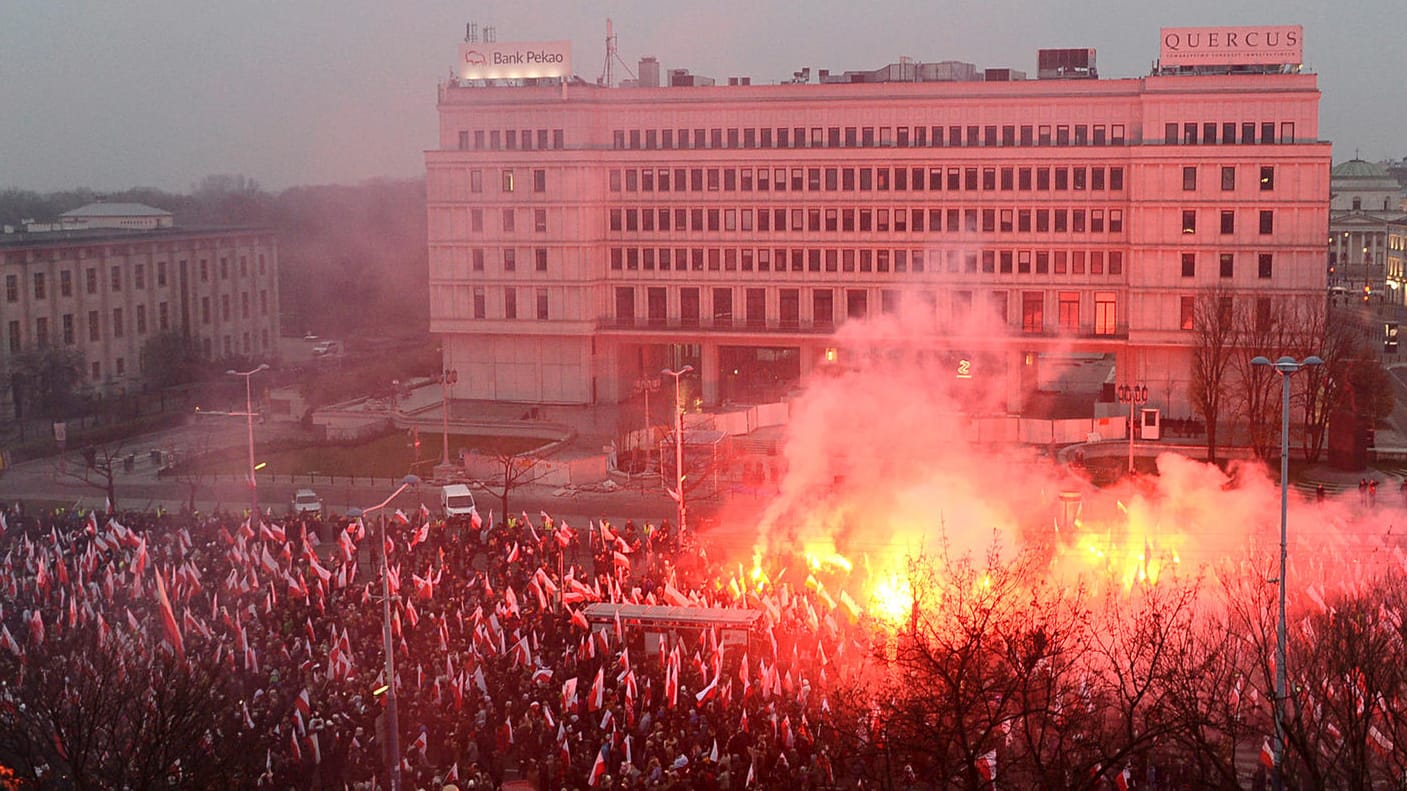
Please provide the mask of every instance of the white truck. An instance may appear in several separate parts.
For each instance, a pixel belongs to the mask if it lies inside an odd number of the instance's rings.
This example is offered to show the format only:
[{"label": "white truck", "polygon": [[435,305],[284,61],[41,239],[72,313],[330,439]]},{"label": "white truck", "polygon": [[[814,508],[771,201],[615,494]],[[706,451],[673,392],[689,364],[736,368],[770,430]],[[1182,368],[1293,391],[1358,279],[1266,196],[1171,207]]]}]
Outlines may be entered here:
[{"label": "white truck", "polygon": [[441,504],[443,512],[446,517],[463,516],[471,516],[477,513],[474,498],[468,487],[463,484],[450,484],[442,488]]}]

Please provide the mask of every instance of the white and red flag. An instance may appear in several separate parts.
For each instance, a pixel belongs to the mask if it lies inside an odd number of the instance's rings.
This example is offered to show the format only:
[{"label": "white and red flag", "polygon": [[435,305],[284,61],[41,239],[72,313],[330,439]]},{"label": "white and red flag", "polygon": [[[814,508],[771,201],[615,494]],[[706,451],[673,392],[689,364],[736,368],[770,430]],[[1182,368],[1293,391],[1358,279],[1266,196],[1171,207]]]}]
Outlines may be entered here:
[{"label": "white and red flag", "polygon": [[997,769],[996,762],[996,751],[994,750],[976,758],[975,765],[978,773],[984,782],[989,783],[995,783]]}]

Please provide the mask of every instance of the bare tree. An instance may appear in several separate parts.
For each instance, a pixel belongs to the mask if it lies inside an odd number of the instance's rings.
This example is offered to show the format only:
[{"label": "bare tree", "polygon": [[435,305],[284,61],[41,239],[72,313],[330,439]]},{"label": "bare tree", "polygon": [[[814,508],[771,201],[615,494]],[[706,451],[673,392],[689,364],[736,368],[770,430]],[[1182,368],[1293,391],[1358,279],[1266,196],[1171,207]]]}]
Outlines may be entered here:
[{"label": "bare tree", "polygon": [[499,500],[504,518],[510,513],[510,494],[520,487],[534,483],[545,475],[547,471],[545,463],[549,455],[538,451],[523,453],[514,453],[503,451],[491,454],[481,455],[478,463],[471,463],[472,468],[485,468],[493,471],[493,476],[484,480],[482,484],[483,488]]},{"label": "bare tree", "polygon": [[1227,405],[1228,375],[1235,344],[1234,297],[1226,289],[1216,288],[1200,296],[1195,303],[1193,317],[1192,378],[1190,386],[1190,401],[1207,424],[1208,458],[1214,462],[1217,458],[1218,423],[1222,418]]},{"label": "bare tree", "polygon": [[81,451],[83,464],[77,467],[69,465],[55,472],[63,477],[83,484],[104,493],[110,509],[116,509],[118,505],[116,482],[118,473],[124,462],[125,441],[120,438],[103,442],[96,442],[86,445]]}]

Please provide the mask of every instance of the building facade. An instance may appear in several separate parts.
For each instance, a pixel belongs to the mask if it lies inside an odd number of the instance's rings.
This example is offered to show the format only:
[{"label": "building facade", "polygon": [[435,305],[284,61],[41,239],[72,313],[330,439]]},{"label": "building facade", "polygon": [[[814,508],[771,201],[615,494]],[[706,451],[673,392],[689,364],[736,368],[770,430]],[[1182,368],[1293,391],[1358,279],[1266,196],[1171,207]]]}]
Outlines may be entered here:
[{"label": "building facade", "polygon": [[1402,238],[1407,234],[1407,212],[1402,211],[1403,187],[1383,166],[1356,158],[1339,164],[1332,169],[1329,228],[1329,287],[1336,300],[1403,306],[1407,275],[1403,268]]},{"label": "building facade", "polygon": [[0,235],[0,267],[5,291],[0,306],[0,329],[5,334],[0,356],[9,385],[0,397],[14,417],[17,358],[28,350],[49,346],[72,348],[82,354],[87,390],[108,396],[141,388],[143,380],[142,345],[156,334],[173,330],[196,340],[207,360],[273,355],[278,339],[277,247],[272,232],[248,229],[187,229],[174,227],[149,230],[102,229]]},{"label": "building facade", "polygon": [[907,341],[960,352],[954,362],[1005,382],[1008,411],[1017,412],[1043,358],[1075,352],[1115,354],[1119,380],[1148,384],[1151,406],[1186,417],[1194,305],[1199,295],[1220,288],[1248,299],[1323,296],[1331,146],[1319,138],[1316,76],[1283,72],[1163,75],[1132,79],[894,82],[611,88],[576,83],[504,85],[452,81],[439,88],[440,146],[426,153],[431,331],[442,335],[445,365],[460,372],[453,397],[572,405],[621,401],[665,366],[693,365],[693,395],[704,405],[768,400],[805,379],[836,354],[834,334],[847,321],[889,313],[918,313],[921,332]]}]

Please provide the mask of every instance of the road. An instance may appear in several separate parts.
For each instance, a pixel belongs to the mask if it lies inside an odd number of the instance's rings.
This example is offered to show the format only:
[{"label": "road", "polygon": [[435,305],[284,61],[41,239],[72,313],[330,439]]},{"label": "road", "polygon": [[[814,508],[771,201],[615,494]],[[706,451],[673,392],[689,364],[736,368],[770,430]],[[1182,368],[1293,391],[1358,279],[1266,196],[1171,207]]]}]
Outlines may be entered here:
[{"label": "road", "polygon": [[[118,471],[115,484],[119,508],[137,510],[179,510],[187,504],[188,486],[183,482],[157,476],[158,465],[150,456],[153,449],[179,452],[200,442],[211,442],[213,447],[237,446],[245,442],[242,422],[215,421],[162,431],[127,443],[135,452],[132,471]],[[614,492],[588,491],[565,492],[554,487],[528,485],[511,492],[510,505],[514,512],[547,513],[578,528],[603,517],[615,524],[676,519],[676,505],[656,482],[635,481]],[[60,472],[60,456],[16,464],[0,476],[0,501],[22,501],[29,507],[103,508],[106,497],[101,484],[87,483],[80,477],[85,465],[79,452],[71,451],[63,456],[64,472]],[[399,480],[338,478],[334,483],[320,476],[314,482],[282,476],[275,480],[260,478],[257,495],[261,510],[271,508],[276,515],[288,512],[295,489],[313,488],[331,514],[378,503],[397,488]],[[750,562],[756,516],[766,500],[748,495],[725,502],[718,498],[691,504],[691,525],[704,528],[706,542],[727,557]],[[227,477],[198,487],[195,502],[197,511],[244,510],[249,505],[249,490],[243,479]],[[426,484],[403,494],[391,505],[410,512],[423,504],[435,512],[439,507],[439,487]],[[498,498],[480,488],[473,491],[481,514],[501,510]],[[261,433],[278,429],[261,425]]]}]

